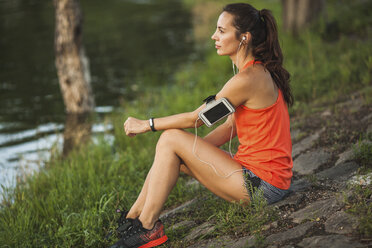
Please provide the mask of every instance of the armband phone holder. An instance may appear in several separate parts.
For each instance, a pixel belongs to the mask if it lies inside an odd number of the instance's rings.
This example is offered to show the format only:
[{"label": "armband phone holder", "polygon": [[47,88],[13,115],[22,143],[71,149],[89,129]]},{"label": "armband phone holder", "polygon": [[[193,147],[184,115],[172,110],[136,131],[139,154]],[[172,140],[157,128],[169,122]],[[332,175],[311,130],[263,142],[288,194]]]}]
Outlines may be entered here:
[{"label": "armband phone holder", "polygon": [[235,112],[233,105],[229,102],[227,98],[221,98],[217,100],[215,99],[216,95],[211,95],[202,101],[206,102],[206,107],[202,110],[200,111],[198,115],[201,120],[206,124],[206,126],[210,127],[220,120],[231,114]]}]

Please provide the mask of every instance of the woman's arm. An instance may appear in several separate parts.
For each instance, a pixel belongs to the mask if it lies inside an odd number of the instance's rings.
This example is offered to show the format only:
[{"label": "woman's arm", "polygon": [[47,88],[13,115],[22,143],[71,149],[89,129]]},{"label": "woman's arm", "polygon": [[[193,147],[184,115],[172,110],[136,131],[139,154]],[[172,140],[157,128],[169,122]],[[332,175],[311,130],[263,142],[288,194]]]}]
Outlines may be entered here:
[{"label": "woman's arm", "polygon": [[[251,92],[251,79],[241,73],[236,75],[231,79],[230,79],[216,96],[217,99],[225,97],[232,103],[235,108],[240,105],[245,103],[248,99]],[[191,128],[194,127],[199,113],[205,106],[205,103],[192,112],[183,113],[154,119],[154,126],[156,130],[177,129]],[[124,124],[124,129],[127,135],[131,137],[141,133],[147,132],[151,130],[148,120],[141,120],[131,117],[129,117]],[[215,144],[220,144],[224,139],[221,138],[221,141],[217,141],[218,137],[217,134],[218,134],[224,137],[231,132],[226,132],[228,128],[228,124],[223,124],[222,128],[216,128],[217,131],[213,131],[211,135],[208,139]],[[197,127],[201,126],[204,123],[200,120],[198,120]]]},{"label": "woman's arm", "polygon": [[[156,130],[177,129],[182,129],[195,127],[195,123],[198,118],[198,113],[205,107],[205,103],[198,108],[192,112],[182,113],[165,117],[158,118],[154,118],[154,126]],[[151,131],[150,125],[148,120],[141,120],[131,117],[129,117],[124,124],[124,129],[127,135],[131,137],[135,136],[137,134],[143,133]],[[197,127],[201,126],[204,123],[200,120],[197,121]]]},{"label": "woman's arm", "polygon": [[[236,75],[225,84],[225,85],[216,96],[216,100],[223,97],[227,98],[234,107],[235,108],[249,100],[252,94],[256,90],[252,86],[252,81],[255,81],[256,78],[252,78],[249,74],[241,73]],[[218,147],[224,144],[232,138],[233,138],[237,135],[237,132],[234,115],[230,115],[226,121],[221,125],[208,134],[204,139],[210,143]],[[231,138],[231,128],[233,128],[233,133]]]},{"label": "woman's arm", "polygon": [[[214,145],[215,146],[219,147],[224,144],[228,141],[236,136],[236,129],[234,115],[230,115],[225,122],[212,131],[202,139]],[[231,130],[233,127],[233,132],[231,136]]]}]

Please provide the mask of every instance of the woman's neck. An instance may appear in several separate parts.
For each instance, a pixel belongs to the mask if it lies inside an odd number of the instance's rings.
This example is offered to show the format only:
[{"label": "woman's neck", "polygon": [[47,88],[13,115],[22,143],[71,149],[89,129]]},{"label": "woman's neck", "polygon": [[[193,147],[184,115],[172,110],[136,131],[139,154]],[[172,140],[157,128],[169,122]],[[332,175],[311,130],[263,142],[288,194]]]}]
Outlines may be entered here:
[{"label": "woman's neck", "polygon": [[238,71],[241,71],[246,64],[248,62],[255,59],[251,53],[246,57],[244,55],[243,51],[241,51],[235,54],[230,56],[230,58],[235,65],[238,69]]}]

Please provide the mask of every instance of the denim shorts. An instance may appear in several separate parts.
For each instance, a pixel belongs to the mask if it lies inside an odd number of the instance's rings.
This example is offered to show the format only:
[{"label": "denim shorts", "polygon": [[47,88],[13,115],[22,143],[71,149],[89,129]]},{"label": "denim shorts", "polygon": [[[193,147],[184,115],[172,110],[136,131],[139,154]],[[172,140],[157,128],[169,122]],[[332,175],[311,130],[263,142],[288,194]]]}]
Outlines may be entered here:
[{"label": "denim shorts", "polygon": [[269,205],[276,202],[282,199],[291,192],[287,190],[280,189],[270,184],[256,176],[254,173],[242,166],[243,170],[243,174],[245,186],[251,198],[253,198],[261,194],[263,195]]}]

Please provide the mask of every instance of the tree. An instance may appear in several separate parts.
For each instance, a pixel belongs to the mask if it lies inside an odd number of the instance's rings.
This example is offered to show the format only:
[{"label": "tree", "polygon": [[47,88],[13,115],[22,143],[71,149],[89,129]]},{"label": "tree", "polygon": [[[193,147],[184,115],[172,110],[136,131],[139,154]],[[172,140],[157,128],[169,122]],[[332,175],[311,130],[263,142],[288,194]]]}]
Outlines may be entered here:
[{"label": "tree", "polygon": [[63,97],[65,108],[67,113],[84,113],[93,111],[94,105],[94,100],[90,84],[90,76],[88,59],[85,55],[84,48],[82,42],[82,14],[78,0],[54,0],[56,12],[55,47],[55,53],[56,57],[55,61],[61,90]]},{"label": "tree", "polygon": [[90,83],[90,76],[88,59],[85,55],[82,39],[82,14],[78,0],[54,0],[56,13],[55,34],[55,62],[61,90],[63,97],[65,108],[67,114],[65,124],[64,139],[63,156],[67,156],[70,151],[75,147],[88,141],[90,137],[92,124],[89,120],[89,113],[93,111],[94,105],[94,100]]},{"label": "tree", "polygon": [[296,35],[303,28],[315,18],[323,9],[325,4],[325,0],[282,0],[282,9],[283,29],[286,31]]}]

